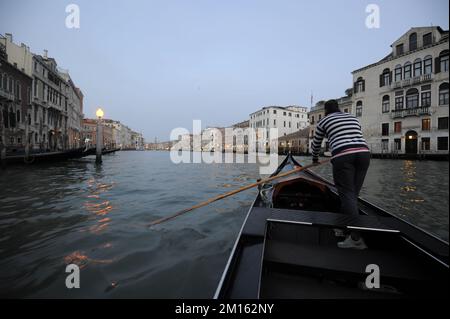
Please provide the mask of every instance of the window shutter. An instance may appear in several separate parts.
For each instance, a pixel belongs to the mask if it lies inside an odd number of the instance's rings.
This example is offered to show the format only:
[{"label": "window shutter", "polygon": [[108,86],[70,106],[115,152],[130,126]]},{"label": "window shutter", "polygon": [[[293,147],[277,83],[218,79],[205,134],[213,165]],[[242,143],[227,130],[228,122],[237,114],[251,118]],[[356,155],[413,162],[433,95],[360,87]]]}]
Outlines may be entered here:
[{"label": "window shutter", "polygon": [[365,80],[363,80],[362,83],[362,90],[364,93],[365,89]]},{"label": "window shutter", "polygon": [[357,82],[355,82],[354,85],[354,92],[357,93],[358,93],[357,84]]},{"label": "window shutter", "polygon": [[439,73],[441,72],[440,67],[440,57],[436,57],[435,60],[435,74]]},{"label": "window shutter", "polygon": [[393,72],[391,71],[390,70],[389,77],[389,86],[392,82],[393,76]]},{"label": "window shutter", "polygon": [[379,78],[380,86],[381,87],[385,86],[384,85],[384,74],[380,74]]}]

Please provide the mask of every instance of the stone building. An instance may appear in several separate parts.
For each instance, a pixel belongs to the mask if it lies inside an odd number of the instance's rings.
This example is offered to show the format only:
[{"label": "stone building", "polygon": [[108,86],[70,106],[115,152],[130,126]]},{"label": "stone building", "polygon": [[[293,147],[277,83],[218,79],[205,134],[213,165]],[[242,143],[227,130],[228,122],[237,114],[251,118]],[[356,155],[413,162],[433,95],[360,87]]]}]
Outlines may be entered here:
[{"label": "stone building", "polygon": [[8,62],[13,65],[32,78],[31,99],[31,106],[28,111],[30,116],[29,132],[30,136],[30,148],[36,151],[52,151],[69,149],[80,145],[79,137],[81,132],[82,104],[83,96],[80,89],[76,87],[67,72],[59,69],[55,59],[48,56],[46,49],[43,55],[32,54],[29,47],[22,43],[18,45],[14,43],[12,35],[7,33],[4,37],[0,35],[0,43],[6,50]]},{"label": "stone building", "polygon": [[30,119],[31,98],[32,78],[25,73],[23,69],[19,69],[17,64],[11,64],[8,60],[5,46],[0,43],[0,126],[1,130],[0,135],[0,151],[3,157],[10,153],[19,153],[28,152],[32,136],[30,131],[31,117]]},{"label": "stone building", "polygon": [[254,135],[250,137],[250,141],[255,141],[256,145],[251,147],[258,151],[268,152],[270,148],[278,148],[278,143],[274,136],[270,136],[270,130],[275,128],[278,132],[277,138],[293,133],[308,126],[307,113],[307,108],[305,107],[292,105],[284,107],[280,106],[272,106],[264,107],[260,110],[250,114],[249,126],[254,130]]},{"label": "stone building", "polygon": [[448,125],[449,103],[449,33],[437,26],[412,28],[391,44],[391,52],[381,60],[363,67],[352,72],[354,85],[353,103],[353,112],[360,120],[365,137],[373,154],[399,154],[411,156],[424,155],[448,155],[449,137]]},{"label": "stone building", "polygon": [[310,133],[309,128],[305,128],[296,132],[283,136],[278,139],[279,146],[278,144],[278,150],[279,154],[286,154],[290,152],[295,155],[304,155],[309,153],[309,135]]}]

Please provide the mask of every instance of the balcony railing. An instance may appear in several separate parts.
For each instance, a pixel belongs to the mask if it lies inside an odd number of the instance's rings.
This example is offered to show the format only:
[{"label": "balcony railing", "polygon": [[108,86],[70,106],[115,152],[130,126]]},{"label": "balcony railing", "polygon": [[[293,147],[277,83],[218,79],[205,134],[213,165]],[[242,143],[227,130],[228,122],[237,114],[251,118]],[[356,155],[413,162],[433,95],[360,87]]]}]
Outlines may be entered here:
[{"label": "balcony railing", "polygon": [[423,106],[425,107],[420,107],[404,109],[396,110],[392,110],[391,117],[394,118],[402,118],[412,116],[414,116],[431,115],[430,108],[430,106]]},{"label": "balcony railing", "polygon": [[8,100],[13,101],[15,97],[14,98],[14,94],[7,91],[3,89],[0,89],[0,100],[3,99],[4,99]]},{"label": "balcony railing", "polygon": [[428,82],[432,80],[432,74],[425,74],[423,75],[417,76],[409,79],[405,79],[400,81],[393,82],[390,84],[390,88],[393,89],[397,89],[407,87],[412,85],[416,85],[422,83]]}]

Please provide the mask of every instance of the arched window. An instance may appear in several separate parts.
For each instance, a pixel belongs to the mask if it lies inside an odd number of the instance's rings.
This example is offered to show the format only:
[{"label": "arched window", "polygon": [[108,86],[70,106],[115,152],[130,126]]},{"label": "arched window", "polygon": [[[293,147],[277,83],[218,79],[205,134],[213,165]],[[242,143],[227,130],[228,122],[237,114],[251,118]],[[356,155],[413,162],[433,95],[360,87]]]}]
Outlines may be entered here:
[{"label": "arched window", "polygon": [[449,83],[447,82],[443,83],[439,86],[439,105],[449,105]]},{"label": "arched window", "polygon": [[358,101],[356,104],[356,115],[357,117],[361,117],[362,115],[362,109],[363,105],[362,101]]},{"label": "arched window", "polygon": [[419,92],[417,89],[413,88],[411,89],[409,89],[406,93],[406,108],[408,109],[415,108],[419,107]]},{"label": "arched window", "polygon": [[395,82],[398,82],[402,80],[402,67],[401,65],[397,65],[395,68]]},{"label": "arched window", "polygon": [[391,73],[389,68],[385,68],[380,76],[380,87],[382,87],[386,85],[390,85],[391,83]]},{"label": "arched window", "polygon": [[382,112],[385,113],[389,112],[390,110],[390,99],[389,95],[384,95],[382,99]]},{"label": "arched window", "polygon": [[425,57],[423,61],[424,67],[424,74],[431,74],[432,72],[432,56],[429,55]]},{"label": "arched window", "polygon": [[411,35],[410,33],[409,40],[409,50],[412,51],[417,49],[417,35],[416,33],[412,33]]},{"label": "arched window", "polygon": [[365,90],[365,80],[361,77],[360,76],[354,84],[354,89],[355,93],[362,92],[366,91]]},{"label": "arched window", "polygon": [[17,123],[20,123],[21,121],[20,114],[21,116],[20,111],[21,110],[17,110],[16,115],[16,119]]},{"label": "arched window", "polygon": [[417,77],[422,75],[422,62],[420,58],[416,59],[414,62],[413,68],[414,66],[414,77]]},{"label": "arched window", "polygon": [[412,68],[411,61],[410,63],[409,61],[404,64],[404,77],[405,81],[406,79],[410,79],[412,74]]},{"label": "arched window", "polygon": [[440,72],[448,72],[449,70],[449,51],[447,50],[445,50],[441,52],[439,56],[440,64]]}]

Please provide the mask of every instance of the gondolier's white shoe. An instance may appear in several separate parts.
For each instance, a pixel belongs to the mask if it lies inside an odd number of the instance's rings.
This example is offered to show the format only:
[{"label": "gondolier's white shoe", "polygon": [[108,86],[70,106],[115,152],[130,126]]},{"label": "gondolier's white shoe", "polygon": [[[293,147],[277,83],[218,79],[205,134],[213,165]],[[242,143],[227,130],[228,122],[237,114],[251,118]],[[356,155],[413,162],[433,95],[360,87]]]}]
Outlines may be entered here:
[{"label": "gondolier's white shoe", "polygon": [[367,246],[361,236],[358,240],[351,239],[353,238],[349,235],[348,235],[344,241],[340,242],[337,244],[339,248],[348,249],[358,249],[360,250],[367,249]]}]

